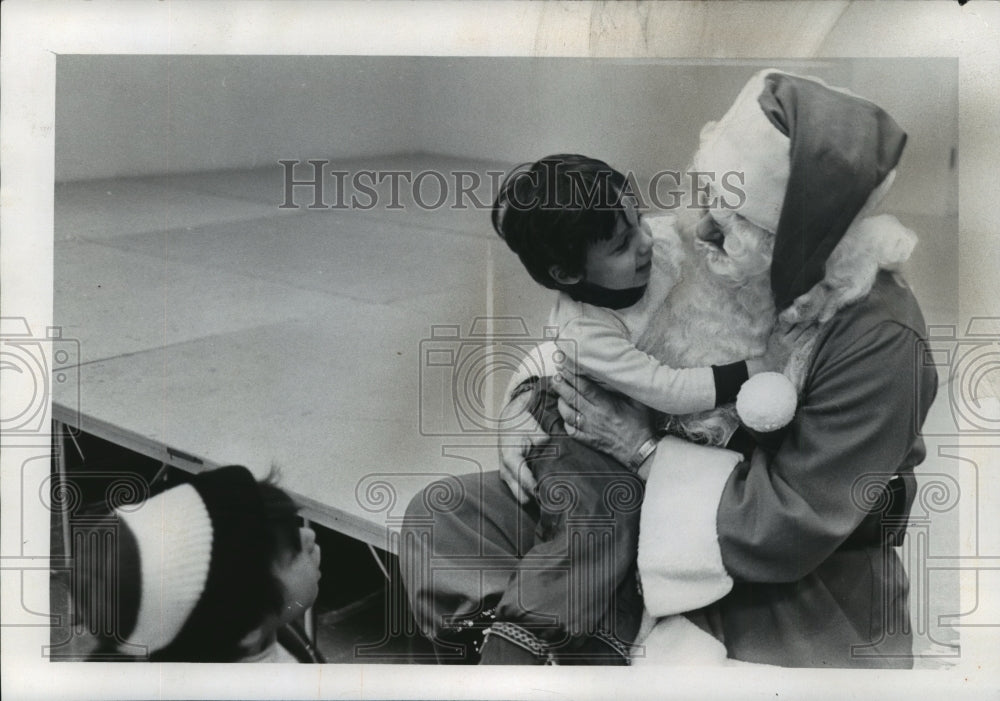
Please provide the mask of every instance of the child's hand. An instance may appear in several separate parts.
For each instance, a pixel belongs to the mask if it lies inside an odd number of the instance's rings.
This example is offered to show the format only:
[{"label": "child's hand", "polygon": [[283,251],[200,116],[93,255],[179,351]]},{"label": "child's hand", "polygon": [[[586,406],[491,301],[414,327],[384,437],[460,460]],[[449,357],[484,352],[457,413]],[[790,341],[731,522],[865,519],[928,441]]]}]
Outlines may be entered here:
[{"label": "child's hand", "polygon": [[520,418],[509,423],[518,427],[517,431],[503,431],[499,432],[500,476],[520,504],[528,504],[533,498],[537,483],[525,460],[533,447],[545,444],[549,439],[528,410],[528,404],[533,394],[529,392],[517,397],[507,404],[501,414],[501,422],[508,423],[507,419]]}]

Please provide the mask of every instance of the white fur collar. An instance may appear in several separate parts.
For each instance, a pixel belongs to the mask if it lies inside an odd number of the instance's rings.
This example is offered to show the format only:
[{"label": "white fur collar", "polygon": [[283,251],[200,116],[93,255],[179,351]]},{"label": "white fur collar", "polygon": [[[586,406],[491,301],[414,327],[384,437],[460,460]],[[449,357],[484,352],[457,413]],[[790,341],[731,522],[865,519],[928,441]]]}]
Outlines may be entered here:
[{"label": "white fur collar", "polygon": [[[856,220],[848,230],[827,261],[823,280],[794,301],[792,305],[780,314],[781,321],[792,323],[817,321],[822,324],[829,320],[837,311],[865,297],[873,286],[879,270],[898,271],[901,264],[908,260],[917,242],[916,235],[892,216],[886,214]],[[897,283],[903,284],[902,279],[897,275]]]}]

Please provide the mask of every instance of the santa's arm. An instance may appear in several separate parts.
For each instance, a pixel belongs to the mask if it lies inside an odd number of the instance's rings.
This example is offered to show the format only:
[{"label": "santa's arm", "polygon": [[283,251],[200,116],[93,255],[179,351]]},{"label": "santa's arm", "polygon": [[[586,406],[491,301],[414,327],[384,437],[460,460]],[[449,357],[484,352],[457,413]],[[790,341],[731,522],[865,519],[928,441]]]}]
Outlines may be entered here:
[{"label": "santa's arm", "polygon": [[869,330],[843,349],[834,339],[819,347],[802,406],[776,452],[757,451],[750,462],[742,464],[733,472],[719,500],[717,519],[720,546],[727,569],[734,577],[750,581],[791,582],[802,578],[830,556],[855,531],[874,506],[881,491],[899,468],[917,465],[924,458],[923,445],[916,440],[924,416],[936,389],[936,370],[920,364],[919,338],[912,330],[888,321]]},{"label": "santa's arm", "polygon": [[[721,567],[732,578],[762,582],[791,582],[802,578],[820,564],[852,534],[869,512],[871,495],[885,485],[897,469],[920,461],[923,449],[914,445],[917,429],[937,386],[933,368],[919,367],[918,338],[912,330],[893,323],[881,323],[842,348],[837,333],[820,342],[800,407],[779,447],[772,454],[758,448],[750,461],[733,461],[736,467],[722,479],[725,463],[711,455],[727,452],[705,447],[702,459],[681,453],[673,442],[660,442],[650,480],[660,493],[688,494],[681,511],[672,516],[656,507],[667,525],[685,523],[687,539],[700,545],[696,549],[662,533],[654,552],[641,552],[649,533],[640,533],[640,568],[649,604],[649,585],[662,580],[666,600],[683,578],[706,571],[706,563]],[[643,516],[654,502],[648,489]],[[662,607],[653,614],[671,613]],[[706,469],[692,468],[699,461]]]}]

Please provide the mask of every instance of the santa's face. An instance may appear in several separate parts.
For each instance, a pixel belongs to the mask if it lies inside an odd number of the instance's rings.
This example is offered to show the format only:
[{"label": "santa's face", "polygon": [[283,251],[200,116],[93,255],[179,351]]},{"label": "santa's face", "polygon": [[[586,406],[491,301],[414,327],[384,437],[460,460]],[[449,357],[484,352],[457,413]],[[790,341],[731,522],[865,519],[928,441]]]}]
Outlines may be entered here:
[{"label": "santa's face", "polygon": [[695,247],[703,256],[709,270],[722,279],[739,284],[761,276],[769,271],[773,254],[774,234],[753,224],[730,210],[716,208],[694,210],[688,214],[688,225],[693,228]]}]

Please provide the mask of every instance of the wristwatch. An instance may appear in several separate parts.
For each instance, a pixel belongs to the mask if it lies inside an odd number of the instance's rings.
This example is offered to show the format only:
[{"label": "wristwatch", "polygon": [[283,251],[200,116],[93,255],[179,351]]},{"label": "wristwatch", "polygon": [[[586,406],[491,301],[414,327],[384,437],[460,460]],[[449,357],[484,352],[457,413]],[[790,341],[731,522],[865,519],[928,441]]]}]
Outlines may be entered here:
[{"label": "wristwatch", "polygon": [[628,467],[636,472],[646,460],[656,449],[658,441],[655,437],[651,437],[642,444],[634,456],[629,460]]}]

